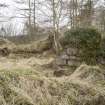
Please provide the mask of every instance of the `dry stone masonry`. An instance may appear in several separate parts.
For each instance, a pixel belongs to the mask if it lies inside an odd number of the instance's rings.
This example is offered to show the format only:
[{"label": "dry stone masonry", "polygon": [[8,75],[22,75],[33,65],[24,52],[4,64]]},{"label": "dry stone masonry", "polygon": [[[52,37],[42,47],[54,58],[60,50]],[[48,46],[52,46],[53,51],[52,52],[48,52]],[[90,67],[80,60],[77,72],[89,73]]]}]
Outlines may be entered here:
[{"label": "dry stone masonry", "polygon": [[71,47],[73,48],[68,48],[64,50],[56,60],[56,64],[59,66],[64,67],[64,66],[68,66],[72,68],[73,67],[78,67],[81,63],[82,59],[81,61],[81,57],[80,54],[81,56],[81,51],[77,48],[75,48]]}]

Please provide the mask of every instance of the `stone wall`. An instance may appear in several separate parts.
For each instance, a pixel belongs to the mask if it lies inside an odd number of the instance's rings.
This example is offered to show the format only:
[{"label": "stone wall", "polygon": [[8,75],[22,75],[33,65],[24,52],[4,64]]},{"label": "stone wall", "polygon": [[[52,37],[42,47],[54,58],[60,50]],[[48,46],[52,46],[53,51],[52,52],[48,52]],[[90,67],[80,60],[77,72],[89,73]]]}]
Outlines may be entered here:
[{"label": "stone wall", "polygon": [[56,65],[61,67],[68,66],[72,68],[72,67],[76,68],[77,67],[81,64],[82,60],[81,61],[81,56],[80,56],[82,52],[77,48],[75,48],[71,47],[73,48],[68,48],[63,51],[60,55],[61,56],[57,57],[55,61]]},{"label": "stone wall", "polygon": [[[56,76],[68,75],[72,74],[70,73],[72,72],[84,62],[86,63],[86,60],[85,62],[86,59],[84,61],[83,54],[84,56],[83,50],[79,49],[81,48],[72,47],[68,47],[70,48],[66,48],[63,52],[61,52],[60,56],[57,57],[54,63],[56,66],[55,65],[56,69],[54,72],[55,77]],[[97,64],[105,65],[105,57],[101,56],[96,56],[96,58],[88,56],[94,60],[95,59]],[[68,70],[64,68],[66,68],[67,66]],[[89,59],[88,57],[87,59]]]}]

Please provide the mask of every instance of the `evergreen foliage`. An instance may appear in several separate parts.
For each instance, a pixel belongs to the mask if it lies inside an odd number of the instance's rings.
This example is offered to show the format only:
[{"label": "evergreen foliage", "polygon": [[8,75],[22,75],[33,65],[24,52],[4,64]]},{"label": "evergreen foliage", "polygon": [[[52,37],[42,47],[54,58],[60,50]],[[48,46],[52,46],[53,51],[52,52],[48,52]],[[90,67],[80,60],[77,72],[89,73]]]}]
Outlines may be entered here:
[{"label": "evergreen foliage", "polygon": [[80,50],[82,50],[82,54],[80,55],[84,61],[88,62],[86,63],[90,63],[93,64],[91,63],[96,62],[97,56],[98,53],[100,49],[101,39],[101,35],[97,30],[90,28],[78,28],[76,29],[72,29],[65,32],[65,35],[63,39],[63,44],[68,46],[71,47],[76,47]]}]

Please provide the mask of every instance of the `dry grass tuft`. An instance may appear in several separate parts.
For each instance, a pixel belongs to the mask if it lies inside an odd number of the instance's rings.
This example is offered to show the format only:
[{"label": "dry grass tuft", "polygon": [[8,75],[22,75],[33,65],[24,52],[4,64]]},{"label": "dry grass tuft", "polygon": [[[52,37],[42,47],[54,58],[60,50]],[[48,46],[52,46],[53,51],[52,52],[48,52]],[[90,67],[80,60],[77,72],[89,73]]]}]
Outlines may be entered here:
[{"label": "dry grass tuft", "polygon": [[104,71],[97,66],[95,66],[81,65],[71,76],[67,77],[62,77],[58,78],[54,77],[47,77],[42,74],[35,72],[35,70],[12,70],[14,71],[10,70],[4,71],[6,70],[0,70],[0,105],[104,105],[105,103],[105,84]]}]

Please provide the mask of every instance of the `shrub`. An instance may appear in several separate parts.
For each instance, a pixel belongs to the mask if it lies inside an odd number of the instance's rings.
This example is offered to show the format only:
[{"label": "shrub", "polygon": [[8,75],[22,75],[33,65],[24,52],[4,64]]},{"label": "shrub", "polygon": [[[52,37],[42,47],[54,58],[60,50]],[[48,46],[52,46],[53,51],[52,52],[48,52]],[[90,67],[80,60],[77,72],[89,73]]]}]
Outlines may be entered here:
[{"label": "shrub", "polygon": [[75,47],[86,47],[90,49],[99,48],[101,40],[101,34],[94,29],[86,28],[77,28],[79,29],[75,29],[69,30],[65,32],[64,43],[67,44],[71,44],[71,43],[75,45],[77,46]]},{"label": "shrub", "polygon": [[81,55],[83,59],[84,60],[90,62],[90,61],[94,61],[95,58],[96,60],[97,53],[100,48],[101,39],[101,35],[97,30],[89,28],[77,28],[79,29],[75,29],[67,30],[69,31],[65,32],[65,35],[63,39],[63,44],[69,46],[76,47],[82,50],[83,54]]},{"label": "shrub", "polygon": [[105,38],[102,38],[100,49],[98,53],[99,61],[100,63],[100,58],[102,60],[103,59],[104,61],[105,57]]}]

